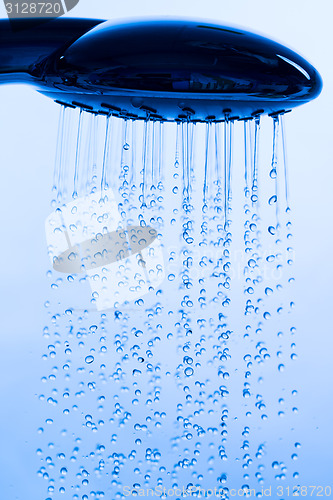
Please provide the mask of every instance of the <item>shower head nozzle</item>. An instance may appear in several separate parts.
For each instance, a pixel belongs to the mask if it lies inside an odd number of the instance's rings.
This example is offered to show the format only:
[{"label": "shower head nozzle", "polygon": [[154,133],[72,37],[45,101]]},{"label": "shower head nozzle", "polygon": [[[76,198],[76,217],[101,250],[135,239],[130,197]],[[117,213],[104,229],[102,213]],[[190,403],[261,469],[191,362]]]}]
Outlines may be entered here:
[{"label": "shower head nozzle", "polygon": [[12,34],[13,43],[18,50],[18,43],[15,37],[20,36],[21,54],[17,49],[16,60],[12,56],[9,71],[0,68],[3,82],[21,79],[36,85],[40,92],[67,106],[77,106],[92,112],[118,115],[126,118],[166,120],[218,121],[228,119],[247,119],[260,114],[273,114],[287,111],[318,96],[322,86],[320,75],[305,59],[289,49],[268,39],[249,32],[222,26],[190,21],[144,21],[119,24],[95,20],[65,19],[60,18],[41,26],[38,31],[27,30]]}]

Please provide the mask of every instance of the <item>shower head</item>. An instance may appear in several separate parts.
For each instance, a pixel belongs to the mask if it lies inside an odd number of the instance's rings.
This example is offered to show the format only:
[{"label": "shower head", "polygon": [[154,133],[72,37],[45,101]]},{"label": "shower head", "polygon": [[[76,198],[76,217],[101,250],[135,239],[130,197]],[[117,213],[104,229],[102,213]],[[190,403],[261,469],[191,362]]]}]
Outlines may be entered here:
[{"label": "shower head", "polygon": [[20,82],[34,85],[39,92],[66,106],[79,107],[92,112],[117,115],[125,118],[166,120],[218,121],[228,119],[247,119],[262,114],[276,114],[288,111],[317,97],[323,87],[320,75],[305,59],[289,49],[268,39],[249,32],[222,26],[191,21],[148,21],[117,23],[86,19],[60,18],[36,26],[31,30],[27,22],[22,20],[22,29],[12,31],[7,20],[0,23],[0,79],[2,83]]}]

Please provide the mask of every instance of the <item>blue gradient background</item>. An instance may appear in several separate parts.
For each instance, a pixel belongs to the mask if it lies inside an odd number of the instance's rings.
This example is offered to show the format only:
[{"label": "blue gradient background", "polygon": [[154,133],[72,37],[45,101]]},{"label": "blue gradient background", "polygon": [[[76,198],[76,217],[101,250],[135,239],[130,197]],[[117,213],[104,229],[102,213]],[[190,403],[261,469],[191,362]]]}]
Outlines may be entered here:
[{"label": "blue gradient background", "polygon": [[[333,410],[332,369],[333,330],[332,323],[333,274],[332,255],[332,195],[333,177],[332,142],[333,72],[331,53],[333,42],[332,28],[333,6],[328,0],[314,3],[309,0],[281,0],[277,2],[238,0],[230,2],[214,0],[123,1],[117,3],[110,0],[80,0],[79,5],[69,14],[76,17],[117,18],[151,16],[190,16],[242,27],[270,37],[296,50],[310,61],[321,73],[324,83],[323,92],[317,100],[294,111],[287,119],[287,131],[290,185],[294,222],[296,324],[298,331],[297,341],[299,358],[293,385],[299,388],[300,398],[298,425],[299,440],[302,444],[298,466],[303,484],[332,485]],[[43,373],[41,338],[46,319],[44,304],[48,294],[48,284],[45,274],[48,264],[43,222],[50,211],[50,195],[59,109],[53,102],[25,87],[4,86],[0,90],[0,124],[1,202],[0,287],[1,300],[0,357],[0,499],[38,500],[45,497],[45,486],[35,473],[40,465],[36,452],[36,432],[39,422],[40,405],[38,398],[40,378]],[[5,17],[5,8],[0,4],[0,16]]]}]

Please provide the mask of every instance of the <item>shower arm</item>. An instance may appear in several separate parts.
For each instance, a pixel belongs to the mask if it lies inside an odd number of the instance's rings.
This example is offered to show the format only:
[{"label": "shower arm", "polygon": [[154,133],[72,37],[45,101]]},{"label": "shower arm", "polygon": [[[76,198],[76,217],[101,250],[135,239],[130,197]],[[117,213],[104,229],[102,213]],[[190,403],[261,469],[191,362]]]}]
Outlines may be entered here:
[{"label": "shower arm", "polygon": [[40,64],[54,53],[65,48],[74,42],[88,31],[104,21],[93,19],[58,18],[53,20],[29,20],[23,19],[11,21],[7,19],[0,19],[0,84],[25,83],[38,85],[42,79],[38,69]]}]

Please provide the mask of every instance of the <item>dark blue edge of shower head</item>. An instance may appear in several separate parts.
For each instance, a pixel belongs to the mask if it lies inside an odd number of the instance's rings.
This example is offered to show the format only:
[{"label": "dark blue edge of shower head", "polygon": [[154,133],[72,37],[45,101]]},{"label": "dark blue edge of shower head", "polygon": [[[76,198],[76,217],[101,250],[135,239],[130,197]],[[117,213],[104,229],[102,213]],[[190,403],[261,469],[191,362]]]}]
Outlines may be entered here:
[{"label": "dark blue edge of shower head", "polygon": [[315,68],[299,55],[280,44],[258,35],[234,28],[199,22],[179,20],[140,21],[117,23],[86,19],[60,18],[39,25],[33,29],[23,29],[13,32],[4,21],[0,21],[0,79],[3,83],[18,82],[34,84],[41,93],[67,106],[80,107],[91,112],[109,114],[135,119],[175,120],[214,121],[229,119],[247,119],[260,114],[282,113],[317,97],[321,91],[323,81]]}]

